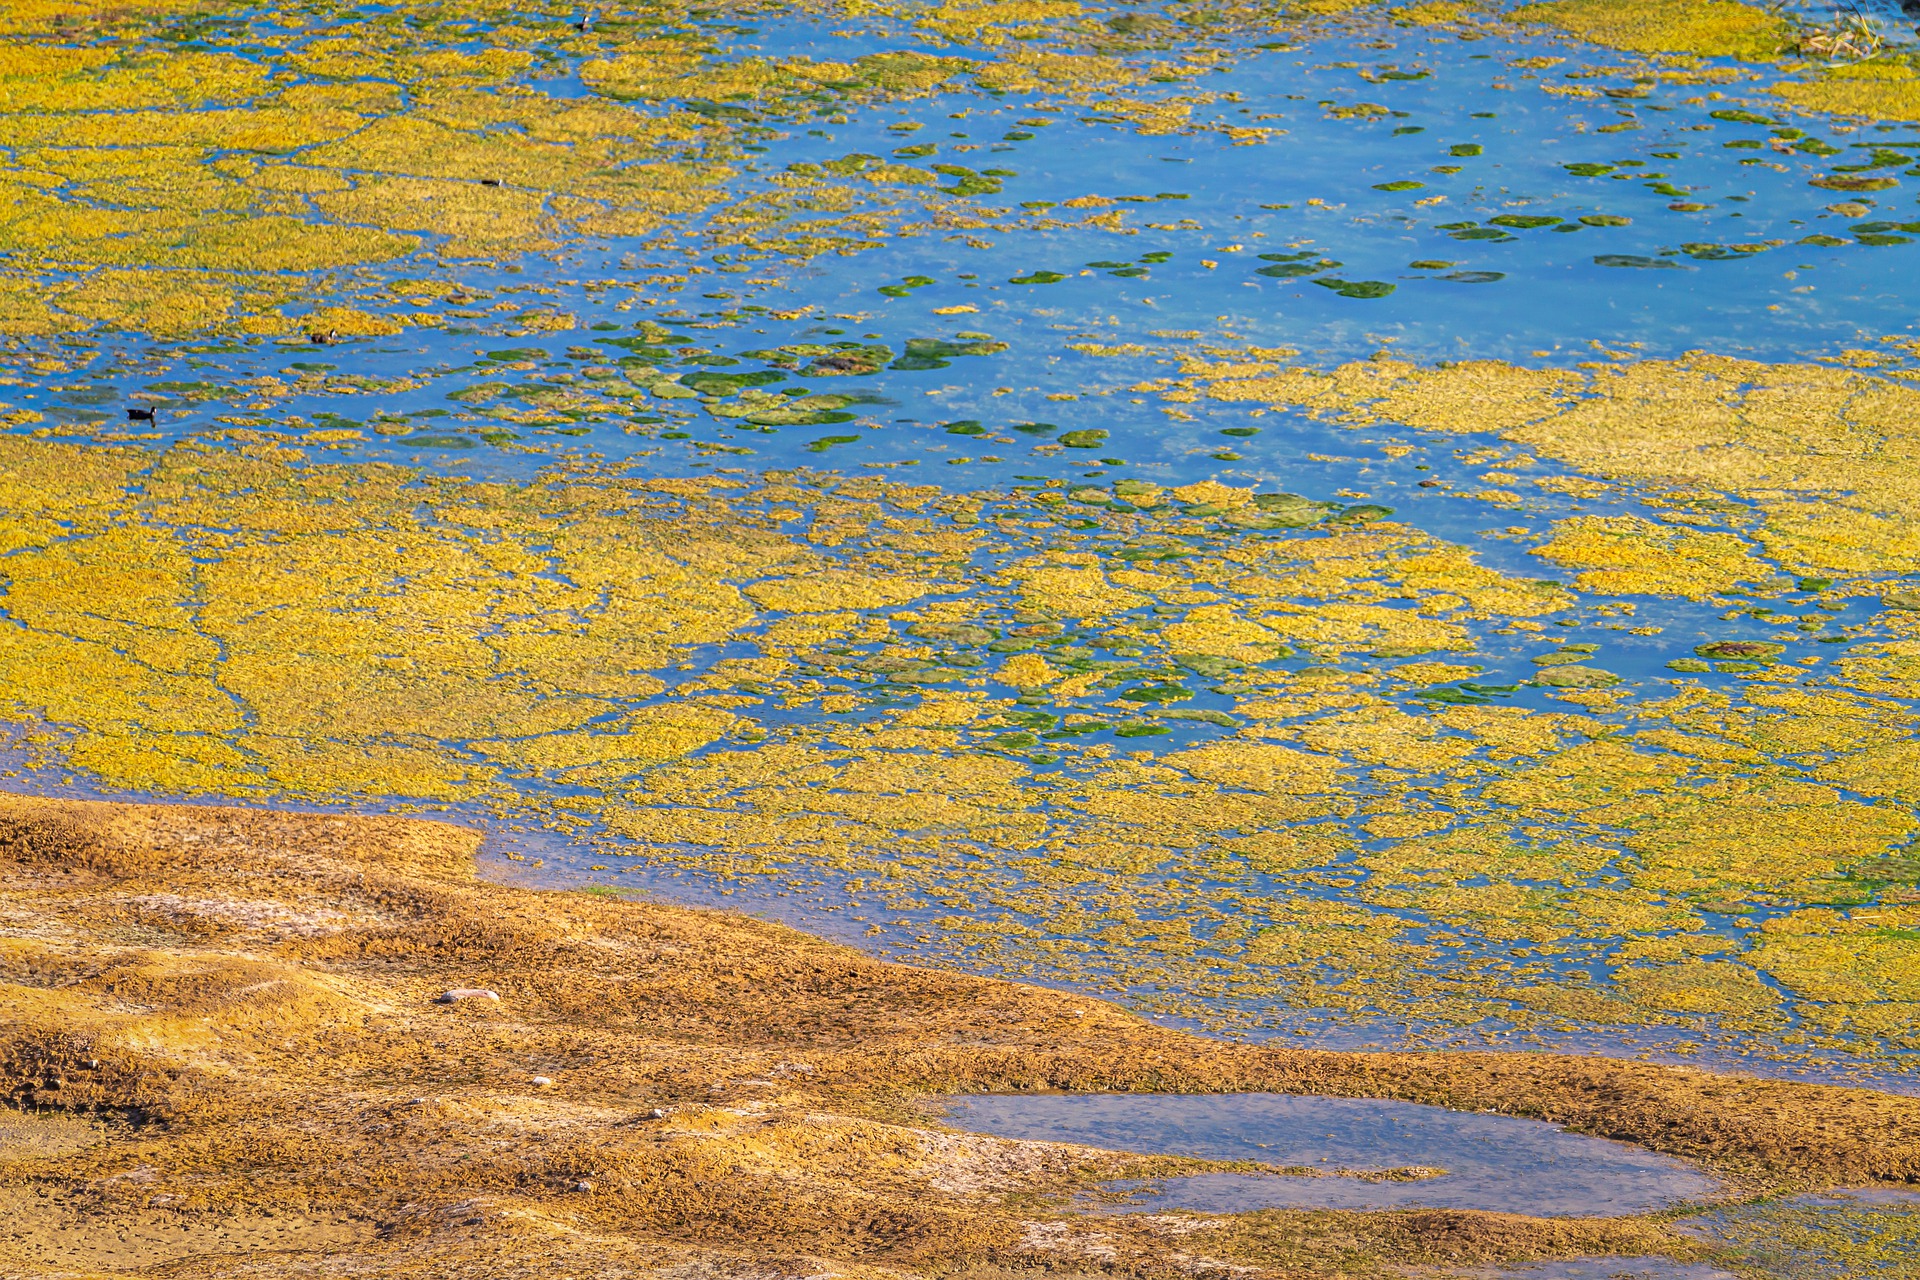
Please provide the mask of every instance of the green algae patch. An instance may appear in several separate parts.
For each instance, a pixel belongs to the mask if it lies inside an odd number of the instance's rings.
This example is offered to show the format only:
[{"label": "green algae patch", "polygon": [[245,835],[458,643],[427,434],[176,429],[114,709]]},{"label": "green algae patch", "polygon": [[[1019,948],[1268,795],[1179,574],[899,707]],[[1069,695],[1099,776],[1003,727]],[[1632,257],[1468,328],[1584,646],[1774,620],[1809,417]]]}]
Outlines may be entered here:
[{"label": "green algae patch", "polygon": [[1073,448],[1096,448],[1105,443],[1109,434],[1105,429],[1091,428],[1063,433],[1058,439],[1060,444]]},{"label": "green algae patch", "polygon": [[1876,192],[1890,189],[1899,185],[1897,178],[1876,177],[1848,174],[1830,174],[1809,180],[1808,185],[1829,190],[1848,192]]},{"label": "green algae patch", "polygon": [[1731,57],[1754,62],[1771,61],[1791,51],[1797,38],[1793,26],[1765,8],[1728,0],[1553,0],[1549,3],[1525,5],[1512,11],[1513,20],[1548,24],[1595,44],[1637,53],[1680,53]]},{"label": "green algae patch", "polygon": [[1715,659],[1770,662],[1785,652],[1786,646],[1777,643],[1761,641],[1715,641],[1696,646],[1693,652],[1699,657]]},{"label": "green algae patch", "polygon": [[1545,687],[1579,689],[1607,688],[1621,683],[1621,678],[1613,673],[1582,665],[1572,664],[1568,665],[1555,665],[1535,675],[1532,682]]},{"label": "green algae patch", "polygon": [[1314,283],[1330,289],[1338,296],[1359,299],[1379,299],[1391,295],[1398,287],[1393,283],[1377,281],[1349,281],[1332,277],[1314,279]]}]

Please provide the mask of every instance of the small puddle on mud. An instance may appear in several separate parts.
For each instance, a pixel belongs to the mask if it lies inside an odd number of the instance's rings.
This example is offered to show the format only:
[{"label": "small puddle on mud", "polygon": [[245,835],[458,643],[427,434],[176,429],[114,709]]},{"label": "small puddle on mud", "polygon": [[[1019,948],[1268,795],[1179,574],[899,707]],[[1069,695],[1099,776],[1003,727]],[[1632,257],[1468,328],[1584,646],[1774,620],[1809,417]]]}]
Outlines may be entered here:
[{"label": "small puddle on mud", "polygon": [[1589,1258],[1537,1263],[1510,1270],[1476,1270],[1447,1273],[1447,1280],[1741,1280],[1733,1273],[1710,1265],[1680,1263],[1658,1258]]},{"label": "small puddle on mud", "polygon": [[1421,1167],[1444,1169],[1446,1174],[1408,1182],[1216,1172],[1105,1186],[1108,1191],[1135,1192],[1126,1202],[1108,1206],[1121,1211],[1235,1212],[1274,1207],[1358,1209],[1408,1207],[1475,1209],[1552,1216],[1633,1214],[1709,1196],[1718,1184],[1684,1162],[1622,1143],[1570,1133],[1549,1123],[1509,1116],[1466,1113],[1404,1102],[1270,1094],[1219,1095],[999,1095],[954,1099],[944,1120],[951,1127],[1011,1138],[1075,1143],[1121,1151],[1324,1168],[1328,1174]]}]

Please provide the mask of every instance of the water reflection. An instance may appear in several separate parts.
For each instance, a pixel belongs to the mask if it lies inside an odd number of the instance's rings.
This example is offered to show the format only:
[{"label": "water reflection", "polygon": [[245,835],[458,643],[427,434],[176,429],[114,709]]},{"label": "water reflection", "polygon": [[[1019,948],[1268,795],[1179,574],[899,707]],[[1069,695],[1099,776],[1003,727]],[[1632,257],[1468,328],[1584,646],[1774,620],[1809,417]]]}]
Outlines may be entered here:
[{"label": "water reflection", "polygon": [[1445,1174],[1405,1181],[1210,1173],[1108,1188],[1139,1193],[1117,1207],[1127,1210],[1229,1212],[1275,1207],[1356,1209],[1418,1206],[1560,1215],[1613,1215],[1643,1212],[1711,1195],[1716,1183],[1680,1160],[1519,1117],[1465,1113],[1405,1102],[1271,1094],[1216,1095],[999,1095],[956,1100],[945,1120],[950,1126],[1012,1138],[1076,1143],[1116,1150],[1324,1168],[1327,1172],[1443,1169]]}]

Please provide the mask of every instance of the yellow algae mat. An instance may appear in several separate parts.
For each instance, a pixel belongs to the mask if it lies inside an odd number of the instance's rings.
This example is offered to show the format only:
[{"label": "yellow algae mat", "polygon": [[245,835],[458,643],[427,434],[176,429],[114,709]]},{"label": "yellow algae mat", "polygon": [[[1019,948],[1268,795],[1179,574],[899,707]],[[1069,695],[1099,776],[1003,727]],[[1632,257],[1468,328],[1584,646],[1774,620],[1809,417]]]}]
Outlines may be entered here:
[{"label": "yellow algae mat", "polygon": [[[1916,394],[1869,373],[1700,359],[1565,373],[1361,362],[1322,375],[1269,360],[1186,357],[1160,395],[1308,409],[1353,431],[1392,415],[1437,432],[1492,426],[1517,443],[1473,446],[1482,482],[1530,488],[1541,457],[1567,456],[1608,480],[1544,476],[1541,485],[1603,494],[1635,477],[1660,487],[1645,515],[1568,515],[1531,554],[1573,581],[1531,579],[1370,507],[1206,481],[1167,489],[1142,481],[981,494],[802,470],[671,479],[585,464],[509,485],[374,464],[303,465],[277,444],[143,450],[0,438],[8,628],[0,634],[0,699],[20,717],[23,758],[122,790],[450,805],[575,833],[598,868],[665,867],[898,926],[924,956],[1139,995],[1166,1010],[1246,1024],[1288,1009],[1457,1029],[1495,1018],[1524,1033],[1604,1026],[1774,1055],[1896,1060],[1915,1047],[1920,904],[1913,882],[1916,603],[1872,574],[1911,572],[1915,554],[1900,537],[1913,481],[1888,453]],[[1658,641],[1665,601],[1712,607],[1706,643]],[[1482,675],[1486,651],[1517,653],[1534,706],[1506,705],[1517,684]],[[1649,639],[1683,655],[1635,681],[1617,665]],[[1725,519],[1726,491],[1754,501],[1754,516]]]}]

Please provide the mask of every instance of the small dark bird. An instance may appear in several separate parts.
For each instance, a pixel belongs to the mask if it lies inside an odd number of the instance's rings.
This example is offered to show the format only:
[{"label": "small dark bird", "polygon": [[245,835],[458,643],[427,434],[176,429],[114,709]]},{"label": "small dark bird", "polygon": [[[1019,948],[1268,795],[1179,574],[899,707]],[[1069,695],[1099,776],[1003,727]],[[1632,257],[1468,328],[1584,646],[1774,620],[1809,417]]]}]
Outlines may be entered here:
[{"label": "small dark bird", "polygon": [[317,345],[326,345],[337,340],[337,330],[331,329],[324,332],[311,331],[306,335],[310,344]]},{"label": "small dark bird", "polygon": [[481,185],[493,187],[497,187],[501,185],[501,181],[496,178],[482,178],[480,181]]},{"label": "small dark bird", "polygon": [[141,408],[129,407],[126,411],[128,421],[145,422],[153,423],[156,419],[156,409],[152,407]]},{"label": "small dark bird", "polygon": [[578,30],[584,33],[591,31],[597,12],[593,10],[588,10],[575,25]]}]

